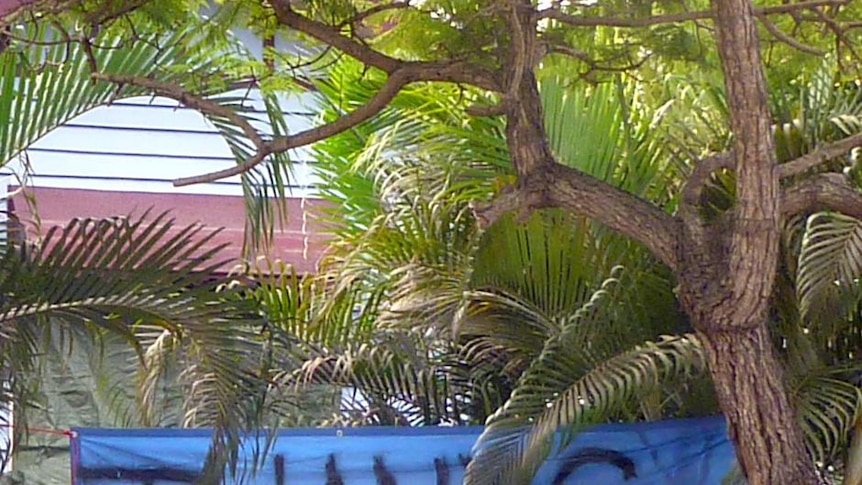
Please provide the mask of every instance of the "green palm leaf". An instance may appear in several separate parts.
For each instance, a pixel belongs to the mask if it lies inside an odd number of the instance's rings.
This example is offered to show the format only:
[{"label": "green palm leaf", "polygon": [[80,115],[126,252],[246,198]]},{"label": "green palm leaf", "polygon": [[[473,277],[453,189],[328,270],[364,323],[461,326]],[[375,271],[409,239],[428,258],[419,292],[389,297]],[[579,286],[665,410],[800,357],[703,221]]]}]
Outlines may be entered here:
[{"label": "green palm leaf", "polygon": [[[153,383],[163,376],[170,362],[183,369],[178,378],[184,391],[182,426],[216,426],[212,459],[236,458],[241,433],[262,419],[254,399],[261,389],[257,369],[244,365],[250,355],[257,355],[259,348],[252,325],[257,321],[250,305],[231,290],[218,290],[222,280],[216,275],[222,263],[211,260],[221,247],[205,248],[208,233],[199,225],[178,228],[165,213],[150,220],[119,218],[105,220],[79,219],[62,228],[51,229],[40,246],[23,245],[10,248],[0,258],[0,331],[5,337],[0,347],[3,367],[14,370],[13,381],[27,379],[27,370],[33,367],[43,335],[59,334],[72,344],[80,337],[121,339],[135,351],[141,374],[138,393],[141,398],[141,420],[147,422],[154,414]],[[165,331],[171,344],[165,345]]]},{"label": "green palm leaf", "polygon": [[[446,389],[449,385],[443,367],[434,365],[425,357],[428,350],[411,346],[409,339],[401,337],[393,337],[404,348],[404,352],[392,352],[383,341],[351,347],[332,354],[325,352],[304,362],[301,368],[294,372],[288,381],[306,384],[312,383],[334,385],[360,390],[362,399],[370,402],[360,403],[367,413],[361,424],[396,424],[429,425],[438,423],[444,419],[451,419],[448,407],[449,401]],[[393,413],[402,416],[395,421],[385,421],[386,416]]]},{"label": "green palm leaf", "polygon": [[805,375],[795,394],[795,403],[806,439],[806,443],[814,461],[829,463],[840,457],[847,448],[848,438],[862,409],[862,389],[838,376],[839,372],[833,369],[818,372],[812,371]]},{"label": "green palm leaf", "polygon": [[[0,130],[0,162],[7,163],[53,129],[94,108],[126,98],[148,94],[148,90],[134,86],[92,81],[92,65],[103,74],[137,76],[179,86],[228,108],[257,126],[261,123],[249,108],[247,96],[227,96],[223,93],[235,79],[224,75],[226,59],[239,59],[250,56],[235,39],[218,31],[218,27],[211,23],[198,23],[186,29],[172,32],[147,33],[145,25],[133,38],[121,28],[107,28],[92,42],[95,47],[87,49],[76,41],[64,42],[69,37],[58,28],[30,27],[24,35],[36,42],[28,44],[16,42],[0,54],[0,115],[5,121]],[[286,154],[272,155],[268,162],[245,174],[242,178],[248,212],[246,238],[248,250],[269,242],[273,228],[285,216],[284,200],[291,161]],[[254,154],[254,147],[242,131],[228,120],[203,113],[221,135],[239,162],[245,161]],[[265,94],[263,98],[267,114],[266,123],[274,135],[284,134],[287,128],[276,95]],[[242,72],[230,75],[238,78]]]},{"label": "green palm leaf", "polygon": [[[590,367],[594,359],[579,343],[586,320],[597,317],[593,309],[617,281],[611,278],[588,304],[566,321],[559,335],[551,337],[521,377],[507,402],[489,420],[485,431],[475,446],[481,450],[468,468],[467,483],[527,483],[550,451],[555,437],[561,429],[573,430],[583,424],[601,421],[622,410],[626,403],[667,381],[687,377],[705,371],[705,359],[696,336],[668,337],[656,343],[647,343]],[[528,426],[529,430],[525,435],[524,426]]]},{"label": "green palm leaf", "polygon": [[847,452],[847,459],[845,463],[845,485],[859,485],[862,481],[862,414],[859,415],[854,427],[854,435]]},{"label": "green palm leaf", "polygon": [[[14,45],[0,53],[0,117],[5,120],[0,130],[0,158],[4,163],[10,160],[56,127],[95,107],[107,104],[121,97],[145,94],[142,89],[126,88],[120,97],[116,86],[106,83],[94,83],[91,79],[90,61],[86,50],[78,43],[62,44],[65,37],[56,30],[43,27],[32,27],[23,35],[45,45]],[[182,39],[189,33],[177,32],[167,35],[155,36],[147,41],[131,42],[122,35],[107,33],[96,40],[101,47],[93,50],[93,60],[98,68],[110,73],[149,76],[160,72],[160,79],[169,80],[176,77],[159,69],[181,55]]]},{"label": "green palm leaf", "polygon": [[810,217],[807,222],[800,250],[796,283],[801,312],[807,321],[816,325],[836,324],[836,308],[841,309],[837,315],[843,315],[849,308],[848,304],[858,299],[858,279],[862,273],[862,226],[856,219],[838,214],[820,213]]}]

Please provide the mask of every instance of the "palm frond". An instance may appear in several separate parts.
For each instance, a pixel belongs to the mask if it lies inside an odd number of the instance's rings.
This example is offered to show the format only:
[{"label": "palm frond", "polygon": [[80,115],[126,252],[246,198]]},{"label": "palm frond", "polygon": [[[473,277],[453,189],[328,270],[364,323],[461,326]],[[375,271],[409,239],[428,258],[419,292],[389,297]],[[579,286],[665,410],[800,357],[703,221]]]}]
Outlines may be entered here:
[{"label": "palm frond", "polygon": [[[74,345],[76,335],[110,334],[132,348],[144,373],[138,393],[142,396],[142,420],[146,422],[153,416],[152,382],[163,376],[167,362],[178,362],[183,371],[178,377],[184,388],[183,426],[216,426],[213,460],[218,456],[235,462],[240,435],[262,419],[253,399],[262,389],[255,369],[241,364],[260,351],[253,326],[258,321],[249,304],[231,290],[220,288],[222,281],[216,274],[222,263],[211,260],[221,247],[205,247],[208,233],[200,226],[179,227],[164,213],[150,220],[122,218],[103,220],[77,219],[64,228],[54,227],[38,247],[27,244],[9,249],[0,258],[0,330],[4,335],[2,355],[16,374],[12,381],[24,379],[38,353],[38,339],[34,332],[61,333]],[[162,332],[168,332],[174,341],[171,349],[159,348]],[[168,360],[166,350],[175,350]]]},{"label": "palm frond", "polygon": [[[5,121],[0,129],[0,161],[5,164],[54,128],[95,107],[107,104],[119,98],[144,94],[141,89],[127,88],[120,93],[116,86],[106,83],[94,83],[91,78],[91,65],[87,50],[77,43],[66,44],[61,42],[64,38],[57,30],[44,26],[31,26],[23,35],[36,40],[36,44],[19,46],[14,45],[0,53],[0,115]],[[147,76],[158,74],[168,81],[175,77],[159,69],[175,58],[180,57],[182,40],[189,33],[181,31],[159,36],[154,35],[144,41],[132,42],[120,34],[106,34],[97,39],[102,48],[93,49],[92,60],[99,68],[111,73]]]},{"label": "palm frond", "polygon": [[559,432],[564,430],[563,444],[567,443],[571,433],[581,425],[602,420],[619,410],[625,402],[668,380],[683,379],[702,374],[706,368],[705,357],[697,336],[690,334],[678,337],[667,337],[657,342],[649,342],[605,361],[575,381],[565,370],[569,342],[564,338],[552,339],[524,375],[507,403],[492,417],[475,447],[476,455],[468,468],[467,484],[495,483],[528,483],[539,466],[552,450]]},{"label": "palm frond", "polygon": [[[7,163],[53,129],[92,109],[126,98],[148,94],[147,90],[134,86],[92,81],[92,65],[102,73],[143,77],[179,86],[228,108],[257,127],[269,137],[285,133],[287,128],[279,99],[273,94],[263,94],[262,100],[267,113],[264,120],[251,110],[248,95],[224,94],[230,83],[243,73],[226,74],[225,66],[229,59],[241,59],[250,56],[236,39],[221,32],[216,24],[203,22],[175,31],[157,29],[152,33],[142,30],[131,37],[126,29],[106,28],[93,42],[98,48],[87,49],[80,43],[68,40],[60,25],[50,27],[28,25],[28,31],[22,35],[36,42],[20,45],[15,42],[0,55],[0,115],[6,121],[0,129],[0,163]],[[291,164],[287,154],[272,155],[268,162],[245,174],[242,179],[248,212],[246,238],[246,246],[249,251],[265,245],[271,238],[273,228],[284,220],[286,209],[284,202]],[[254,154],[254,147],[242,131],[228,120],[203,114],[221,135],[239,162],[247,160]]]},{"label": "palm frond", "polygon": [[780,161],[787,161],[805,154],[817,148],[819,144],[831,142],[858,132],[862,126],[862,94],[857,89],[836,85],[834,78],[834,64],[828,60],[821,69],[815,72],[796,87],[775,90],[771,100],[774,116],[774,132],[778,157]]},{"label": "palm frond", "polygon": [[[359,390],[362,396],[364,412],[363,424],[396,424],[427,425],[436,424],[443,420],[458,419],[451,414],[451,394],[446,390],[449,386],[444,366],[435,365],[427,350],[418,346],[406,335],[393,334],[389,337],[398,345],[393,346],[385,342],[377,342],[348,347],[337,352],[318,351],[305,361],[300,368],[285,375],[282,382],[296,385],[321,384],[333,385]],[[385,405],[386,410],[394,410],[405,420],[392,422],[380,421],[381,416],[373,405]]]},{"label": "palm frond", "polygon": [[795,394],[794,400],[809,451],[815,461],[822,463],[832,463],[847,449],[848,439],[862,408],[862,389],[852,383],[840,378],[835,370],[824,372],[811,371],[804,377]]},{"label": "palm frond", "polygon": [[[699,343],[693,336],[667,338],[656,344],[648,343],[631,351],[605,359],[602,348],[593,350],[591,328],[601,328],[595,323],[612,321],[614,302],[619,296],[619,274],[604,282],[582,306],[561,321],[559,332],[548,336],[542,348],[521,376],[508,401],[490,418],[485,432],[477,444],[478,455],[474,471],[468,473],[470,483],[492,483],[499,479],[506,483],[519,483],[532,475],[548,453],[558,431],[609,418],[613,412],[618,412],[636,395],[658,385],[664,379],[696,371],[701,372],[705,365]],[[532,426],[526,434],[524,426]]]},{"label": "palm frond", "polygon": [[807,322],[815,325],[836,324],[835,314],[846,315],[849,305],[858,298],[858,280],[862,273],[862,226],[858,220],[841,214],[819,213],[810,217],[807,222],[799,255],[798,270],[796,285],[800,304],[800,311]]},{"label": "palm frond", "polygon": [[862,414],[860,414],[854,426],[854,434],[850,445],[848,449],[848,455],[845,464],[845,470],[844,485],[858,485],[862,484]]}]

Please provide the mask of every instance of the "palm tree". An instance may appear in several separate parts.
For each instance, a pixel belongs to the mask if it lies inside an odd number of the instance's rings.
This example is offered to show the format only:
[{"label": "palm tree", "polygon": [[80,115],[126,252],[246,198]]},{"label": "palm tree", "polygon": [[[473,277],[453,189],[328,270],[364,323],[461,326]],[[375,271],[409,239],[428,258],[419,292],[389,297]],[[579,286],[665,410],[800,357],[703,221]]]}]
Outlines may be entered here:
[{"label": "palm tree", "polygon": [[[553,211],[536,216],[523,227],[508,219],[480,234],[468,208],[470,200],[488,196],[509,178],[500,120],[468,118],[458,114],[456,89],[444,95],[420,87],[397,99],[388,113],[349,135],[318,146],[326,196],[335,201],[346,201],[349,210],[337,213],[339,236],[328,261],[330,271],[324,274],[328,303],[320,308],[325,318],[331,308],[362,304],[358,326],[369,331],[355,335],[351,349],[326,345],[325,355],[314,355],[293,379],[328,381],[362,388],[362,403],[374,402],[376,409],[393,410],[379,403],[397,402],[402,422],[431,424],[442,421],[481,423],[507,399],[519,377],[540,354],[547,339],[558,337],[568,324],[579,329],[578,344],[590,343],[578,365],[581,373],[625,341],[631,345],[685,328],[685,321],[676,308],[668,275],[643,251],[594,223]],[[570,93],[551,79],[542,88],[547,98],[564,98],[549,114],[550,121],[576,117],[593,121],[580,124],[581,133],[551,132],[557,150],[595,175],[647,197],[668,197],[661,178],[672,180],[671,167],[661,166],[656,143],[648,138],[649,119],[641,113],[623,113],[612,100],[618,95],[638,97],[624,85],[608,85],[589,93]],[[333,75],[335,86],[320,86],[333,104],[355,104],[373,92],[370,78],[356,83],[357,69],[344,63]],[[662,411],[634,405],[627,416],[660,415]],[[619,133],[618,137],[597,145],[603,132]],[[342,329],[355,331],[350,319],[341,321]],[[617,300],[620,305],[605,309],[606,300]],[[421,115],[407,113],[420,106]],[[392,149],[402,143],[408,150]]]},{"label": "palm tree", "polygon": [[[322,287],[328,299],[321,316],[309,315],[308,326],[324,320],[333,307],[343,316],[356,309],[360,320],[340,319],[329,334],[362,328],[350,345],[309,345],[306,365],[284,377],[291,382],[327,382],[360,389],[359,423],[433,424],[444,420],[488,423],[482,443],[494,443],[471,463],[470,483],[513,483],[530,476],[547,454],[547,445],[558,430],[611,419],[644,419],[718,412],[711,391],[700,384],[708,380],[700,342],[675,307],[672,284],[665,271],[639,248],[589,222],[549,211],[521,224],[506,219],[482,234],[476,229],[467,204],[506,185],[505,150],[497,120],[462,116],[457,107],[463,93],[419,87],[399,97],[382,117],[345,136],[318,146],[327,197],[347,205],[339,214],[338,237]],[[723,98],[707,79],[687,91],[692,97],[656,108],[656,94],[637,82],[615,82],[593,88],[566,87],[550,78],[541,85],[552,147],[560,159],[673,210],[680,183],[674,174],[706,150],[724,147],[728,138],[707,115]],[[814,459],[826,463],[839,459],[859,410],[858,325],[843,314],[839,325],[827,329],[806,323],[811,314],[812,280],[830,294],[858,288],[854,223],[828,215],[814,215],[808,220],[789,224],[785,279],[776,294],[775,342],[791,372],[795,399]],[[804,83],[812,91],[782,98],[799,100],[792,113],[776,108],[776,127],[786,127],[783,115],[806,116],[805,123],[790,126],[778,145],[784,159],[851,132],[859,98],[830,84]],[[375,77],[343,63],[321,91],[337,109],[367,99]],[[717,212],[726,205],[727,175],[715,177],[706,195]],[[676,89],[692,81],[677,79]]]},{"label": "palm tree", "polygon": [[[266,362],[260,359],[260,309],[217,270],[223,262],[211,260],[218,250],[201,247],[209,232],[198,226],[177,228],[168,214],[132,218],[74,221],[64,228],[51,230],[42,240],[10,243],[0,250],[0,366],[7,386],[2,389],[2,403],[15,403],[20,424],[42,384],[33,377],[46,344],[56,342],[118,352],[129,366],[97,366],[120,419],[140,425],[172,424],[216,427],[210,461],[216,474],[226,458],[235,466],[241,435],[262,425],[268,403],[260,391],[266,387]],[[28,147],[56,127],[89,110],[126,97],[148,94],[145,90],[93,80],[93,66],[101,72],[146,77],[190,88],[249,119],[242,97],[220,95],[233,79],[218,75],[226,50],[238,48],[236,43],[194,16],[181,24],[187,28],[167,29],[145,12],[132,15],[130,25],[106,24],[93,40],[70,34],[75,20],[63,17],[15,29],[0,56],[0,161],[7,163],[25,155]],[[252,226],[269,224],[274,216],[267,198],[285,188],[282,182],[263,189],[254,182],[270,175],[277,183],[285,166],[277,162],[245,176]],[[210,117],[240,161],[248,155],[251,145],[228,119]],[[159,392],[165,379],[178,382],[181,398],[172,409]],[[272,125],[278,130],[281,114],[273,109]],[[216,80],[210,86],[200,86],[200,79]],[[26,432],[26,425],[14,429]]]},{"label": "palm tree", "polygon": [[[113,389],[133,389],[137,396],[136,422],[153,425],[164,406],[159,392],[167,371],[180,368],[177,380],[183,391],[178,425],[217,427],[216,443],[226,449],[215,448],[213,457],[238,445],[241,435],[261,420],[259,367],[247,358],[260,350],[256,330],[260,323],[254,307],[234,290],[222,287],[225,279],[216,274],[222,263],[211,258],[220,248],[202,249],[208,231],[197,225],[178,229],[165,213],[147,220],[143,219],[73,220],[66,228],[53,228],[39,245],[24,243],[7,246],[0,257],[0,335],[0,361],[9,387],[3,401],[14,403],[19,412],[16,418],[26,421],[27,411],[42,383],[31,378],[41,357],[42,343],[58,338],[70,345],[89,343],[97,349],[119,341],[127,345],[130,369],[119,367],[104,378],[117,380]],[[15,430],[26,431],[26,425]]]}]

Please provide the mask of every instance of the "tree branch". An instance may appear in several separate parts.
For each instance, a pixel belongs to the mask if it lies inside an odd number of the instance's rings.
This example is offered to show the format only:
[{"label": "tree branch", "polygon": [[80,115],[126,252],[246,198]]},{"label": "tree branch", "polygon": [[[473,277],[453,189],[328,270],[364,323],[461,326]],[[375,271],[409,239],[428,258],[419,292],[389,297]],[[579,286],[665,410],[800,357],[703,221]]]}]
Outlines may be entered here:
[{"label": "tree branch", "polygon": [[813,151],[793,160],[783,164],[778,167],[780,177],[784,178],[799,174],[846,153],[854,148],[862,146],[862,132],[851,136],[833,143],[821,146]]},{"label": "tree branch", "polygon": [[513,213],[517,222],[522,223],[527,221],[534,211],[549,207],[545,192],[540,190],[519,188],[522,184],[518,184],[505,189],[490,202],[471,202],[470,206],[480,228],[488,228],[507,214]]},{"label": "tree branch", "polygon": [[255,156],[239,164],[222,170],[200,175],[174,180],[174,186],[184,186],[193,184],[211,182],[247,172],[260,163],[270,154],[282,152],[295,148],[311,144],[343,132],[371,118],[383,110],[401,90],[404,86],[412,82],[414,78],[422,76],[415,69],[404,68],[393,73],[387,80],[383,87],[363,106],[329,123],[291,135],[277,137],[268,142],[264,143]]},{"label": "tree branch", "polygon": [[100,81],[113,83],[120,86],[127,85],[141,87],[149,90],[158,95],[173,99],[188,107],[208,115],[224,118],[241,129],[244,135],[260,150],[265,146],[265,142],[257,130],[245,119],[232,110],[215,102],[194,94],[184,89],[179,85],[162,82],[147,77],[113,74],[98,72],[93,72],[90,77]]},{"label": "tree branch", "polygon": [[511,28],[511,38],[508,70],[511,74],[504,96],[503,103],[508,103],[515,99],[520,88],[525,72],[528,68],[532,68],[528,63],[532,53],[531,51],[535,42],[535,36],[531,35],[529,39],[525,36],[524,27],[518,12],[520,6],[517,0],[509,0],[509,6],[510,10],[509,14],[510,20],[509,24]]},{"label": "tree branch", "polygon": [[829,210],[836,211],[855,218],[862,219],[862,193],[851,186],[843,175],[835,173],[826,173],[803,181],[797,185],[783,189],[781,196],[781,209],[782,217],[786,220],[794,216],[814,213],[820,211]]},{"label": "tree branch", "polygon": [[343,35],[337,28],[307,18],[297,13],[291,8],[289,0],[275,0],[271,2],[275,12],[277,20],[282,24],[304,33],[326,44],[334,47],[348,55],[359,60],[367,65],[375,67],[390,74],[401,65],[402,61],[376,51],[362,43]]},{"label": "tree branch", "polygon": [[683,202],[690,205],[699,205],[703,188],[711,175],[716,171],[723,168],[733,168],[733,151],[729,152],[724,152],[712,155],[698,162],[691,174],[688,178],[683,189]]},{"label": "tree branch", "polygon": [[802,52],[814,55],[821,56],[825,55],[825,52],[804,43],[785,33],[774,24],[767,16],[760,16],[760,21],[764,26],[777,40],[786,44]]},{"label": "tree branch", "polygon": [[861,60],[859,55],[854,46],[853,42],[845,35],[846,27],[842,26],[833,18],[819,10],[812,10],[816,17],[826,25],[826,27],[834,33],[836,37],[836,58],[839,68],[844,69],[844,59],[846,56],[842,54],[841,47],[844,46],[849,50],[851,56],[857,63]]},{"label": "tree branch", "polygon": [[726,299],[731,322],[738,323],[763,319],[768,311],[768,296],[772,294],[774,272],[778,262],[778,248],[780,228],[779,181],[776,169],[777,159],[772,132],[773,126],[769,108],[766,80],[761,57],[754,8],[749,0],[713,0],[718,46],[727,94],[730,126],[733,136],[736,197],[729,270],[733,277],[731,283],[731,298]]},{"label": "tree branch", "polygon": [[402,9],[410,7],[409,1],[397,1],[387,4],[379,4],[362,11],[358,12],[352,17],[342,22],[337,26],[340,28],[355,25],[376,14],[391,10]]},{"label": "tree branch", "polygon": [[[499,76],[491,71],[471,63],[460,61],[405,61],[384,54],[375,50],[363,43],[342,34],[339,29],[305,17],[292,10],[288,0],[272,0],[278,22],[306,34],[327,45],[332,46],[366,65],[377,68],[391,75],[397,70],[409,67],[424,73],[426,77],[415,81],[443,81],[468,84],[494,92],[502,92]],[[452,65],[457,65],[460,69],[452,70]]]},{"label": "tree branch", "polygon": [[455,73],[461,72],[463,63],[456,61],[447,64],[441,63],[406,63],[400,66],[391,74],[382,88],[363,106],[329,123],[291,135],[276,137],[268,141],[245,119],[231,109],[192,93],[175,84],[166,83],[145,77],[100,73],[91,74],[94,79],[114,83],[118,85],[132,85],[147,89],[158,95],[176,100],[188,107],[207,115],[221,117],[238,126],[256,149],[254,156],[232,167],[209,173],[174,180],[174,186],[183,186],[210,182],[245,173],[264,161],[267,156],[314,143],[341,133],[371,118],[383,110],[394,98],[404,86],[417,81],[446,79]]},{"label": "tree branch", "polygon": [[481,227],[488,227],[507,213],[515,211],[519,220],[523,220],[534,211],[543,208],[561,208],[597,221],[622,234],[640,242],[664,263],[674,270],[678,268],[678,250],[677,245],[680,233],[680,225],[678,221],[649,202],[572,168],[553,162],[541,171],[533,172],[522,178],[517,185],[489,202],[474,204],[473,210]]},{"label": "tree branch", "polygon": [[577,170],[557,163],[548,145],[544,124],[544,116],[533,63],[525,61],[525,54],[529,55],[533,46],[529,43],[537,38],[536,14],[529,0],[513,0],[508,4],[513,32],[504,64],[506,93],[516,102],[507,103],[506,140],[510,158],[518,175],[518,183],[489,202],[472,206],[479,225],[490,225],[507,213],[516,210],[518,219],[523,220],[535,210],[545,208],[559,208],[597,221],[622,234],[640,241],[658,258],[673,269],[678,267],[677,244],[680,226],[675,219],[650,203],[620,189]]},{"label": "tree branch", "polygon": [[539,12],[539,18],[552,19],[575,27],[610,27],[631,28],[648,27],[663,24],[684,22],[703,19],[711,19],[714,15],[712,11],[704,11],[686,12],[639,18],[632,18],[601,16],[590,17],[567,14],[557,9],[546,9]]},{"label": "tree branch", "polygon": [[[649,27],[664,24],[677,23],[714,18],[714,12],[710,10],[674,13],[640,18],[608,17],[586,17],[567,14],[555,8],[539,11],[539,18],[546,18],[556,20],[573,26],[592,27],[611,27],[630,28]],[[757,8],[754,9],[754,14],[759,17],[777,14],[789,13],[805,9],[811,9],[826,6],[838,6],[848,4],[850,0],[811,0],[801,2]]]}]

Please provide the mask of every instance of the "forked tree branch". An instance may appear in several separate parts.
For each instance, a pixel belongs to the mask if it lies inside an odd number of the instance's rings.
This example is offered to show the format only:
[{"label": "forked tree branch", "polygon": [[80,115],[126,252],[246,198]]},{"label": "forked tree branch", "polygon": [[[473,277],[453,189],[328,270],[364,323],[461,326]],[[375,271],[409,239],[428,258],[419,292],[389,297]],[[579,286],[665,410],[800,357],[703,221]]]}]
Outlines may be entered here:
[{"label": "forked tree branch", "polygon": [[777,26],[765,15],[760,16],[760,20],[768,32],[769,32],[779,41],[786,44],[795,49],[808,54],[820,56],[825,55],[825,53],[819,49],[804,43],[785,33]]},{"label": "forked tree branch", "polygon": [[94,74],[95,78],[122,84],[132,84],[149,89],[157,94],[174,99],[205,114],[221,116],[238,125],[256,148],[256,153],[248,159],[232,167],[210,173],[174,180],[174,186],[181,186],[210,182],[245,173],[264,161],[268,155],[311,144],[341,133],[373,117],[386,108],[403,87],[414,82],[431,81],[465,83],[488,90],[501,92],[503,83],[490,71],[461,60],[439,61],[403,61],[378,52],[363,43],[342,34],[339,29],[307,18],[294,12],[286,0],[275,0],[273,4],[278,21],[338,49],[368,66],[377,68],[389,74],[387,81],[376,95],[363,106],[329,123],[292,135],[280,136],[267,141],[247,122],[230,110],[184,90],[180,87],[145,78],[104,74]]},{"label": "forked tree branch", "polygon": [[691,174],[688,178],[684,186],[682,199],[684,203],[691,205],[699,205],[701,196],[703,189],[709,178],[715,171],[725,168],[733,168],[734,156],[732,151],[718,153],[701,160],[695,166]]},{"label": "forked tree branch", "polygon": [[836,211],[855,218],[862,219],[862,193],[851,186],[843,175],[834,173],[826,173],[803,181],[796,185],[783,190],[781,196],[781,213],[785,220],[798,215],[803,215],[825,210]]},{"label": "forked tree branch", "polygon": [[801,174],[808,170],[831,160],[846,153],[855,148],[862,147],[862,131],[844,139],[822,146],[798,158],[783,164],[779,166],[779,176],[783,178]]},{"label": "forked tree branch", "polygon": [[481,227],[487,227],[511,211],[522,221],[534,211],[543,208],[561,208],[597,221],[622,234],[642,243],[664,263],[674,270],[678,268],[678,245],[681,228],[679,221],[649,202],[570,167],[549,160],[542,171],[535,171],[520,180],[516,186],[510,188],[489,202],[473,204],[473,211]]},{"label": "forked tree branch", "polygon": [[289,0],[272,0],[272,4],[278,21],[282,24],[305,34],[337,49],[369,66],[375,67],[390,74],[400,65],[402,61],[379,52],[356,40],[342,34],[339,29],[317,21],[312,20],[292,10]]},{"label": "forked tree branch", "polygon": [[248,121],[231,109],[188,91],[178,85],[159,81],[146,77],[111,74],[98,72],[91,75],[95,79],[120,85],[130,85],[144,88],[158,95],[173,99],[206,115],[222,117],[238,127],[254,146],[256,151],[254,155],[241,163],[219,171],[174,180],[174,186],[185,186],[200,183],[206,183],[245,173],[264,161],[269,154],[278,153],[317,142],[341,133],[373,117],[386,108],[403,87],[411,83],[448,75],[460,71],[462,63],[458,62],[446,64],[406,64],[392,73],[379,91],[363,106],[338,118],[334,121],[291,135],[279,136],[267,141]]}]

